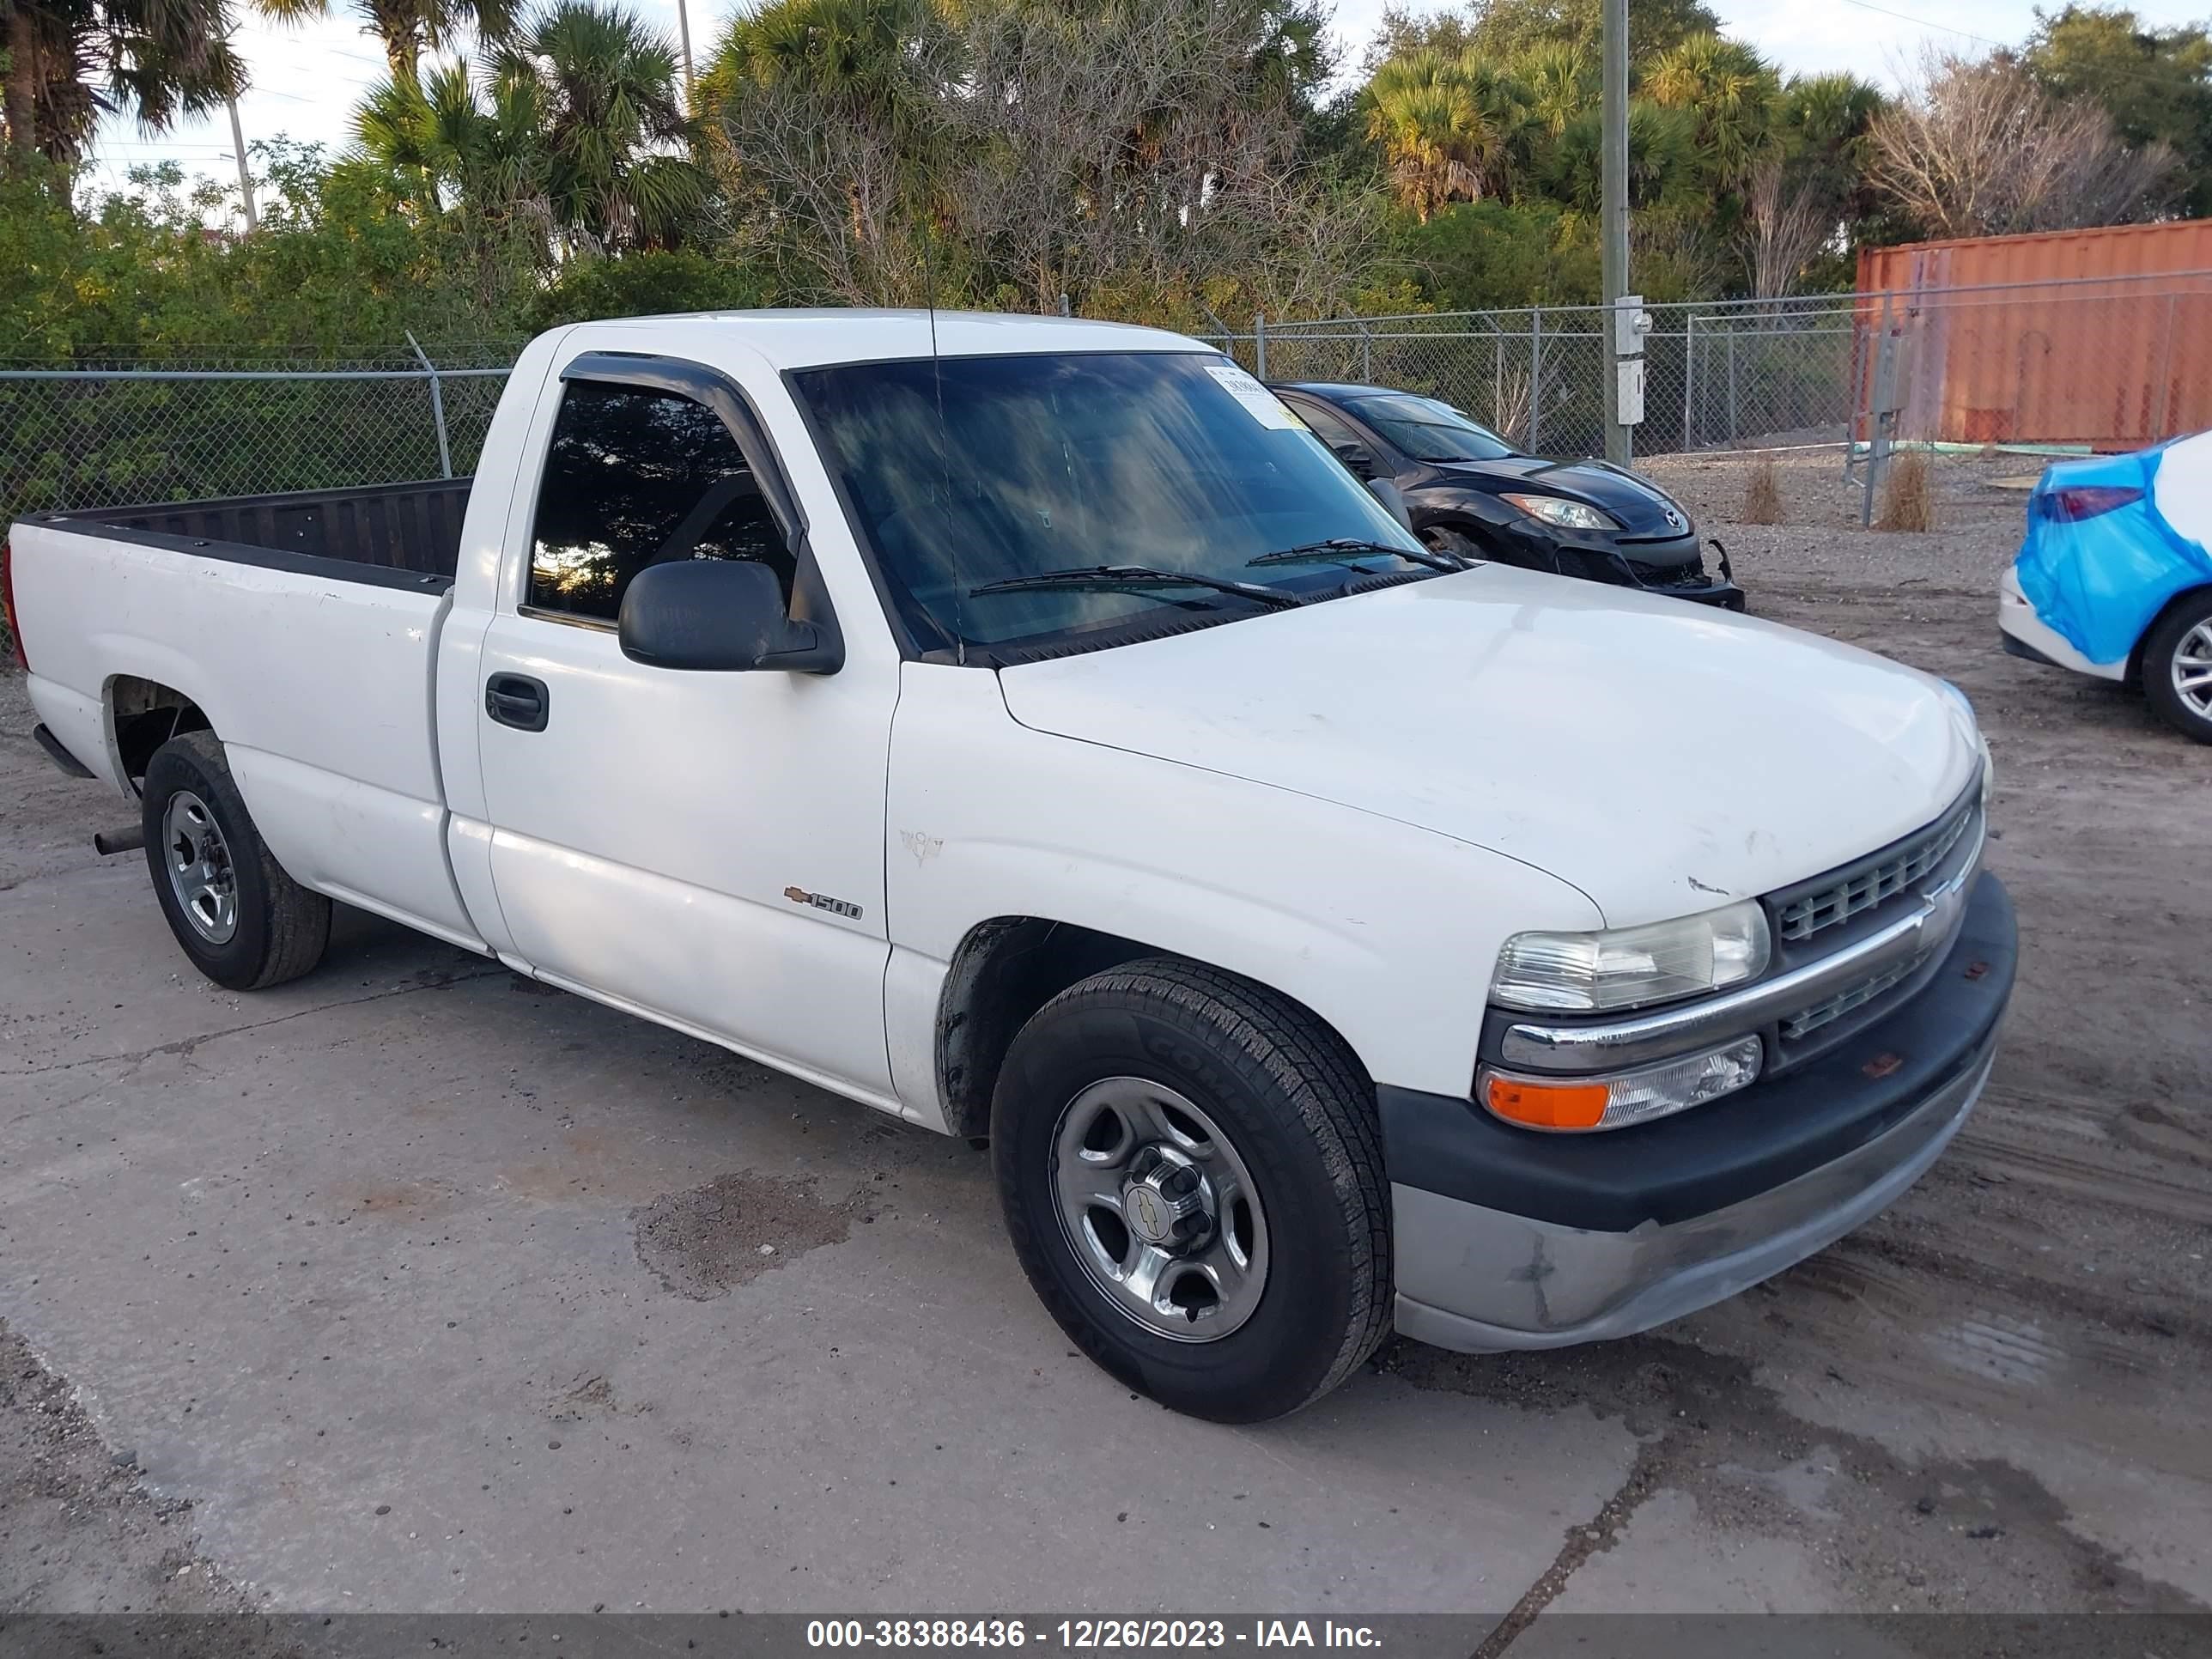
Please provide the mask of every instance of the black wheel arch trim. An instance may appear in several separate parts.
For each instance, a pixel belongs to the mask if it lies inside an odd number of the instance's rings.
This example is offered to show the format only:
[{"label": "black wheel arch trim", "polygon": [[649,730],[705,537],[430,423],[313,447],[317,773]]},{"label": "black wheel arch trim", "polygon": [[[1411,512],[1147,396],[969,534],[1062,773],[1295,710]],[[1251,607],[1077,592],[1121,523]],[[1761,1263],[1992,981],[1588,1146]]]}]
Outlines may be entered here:
[{"label": "black wheel arch trim", "polygon": [[57,768],[67,775],[80,779],[93,779],[96,775],[92,769],[77,758],[43,722],[34,726],[32,734],[34,740]]}]

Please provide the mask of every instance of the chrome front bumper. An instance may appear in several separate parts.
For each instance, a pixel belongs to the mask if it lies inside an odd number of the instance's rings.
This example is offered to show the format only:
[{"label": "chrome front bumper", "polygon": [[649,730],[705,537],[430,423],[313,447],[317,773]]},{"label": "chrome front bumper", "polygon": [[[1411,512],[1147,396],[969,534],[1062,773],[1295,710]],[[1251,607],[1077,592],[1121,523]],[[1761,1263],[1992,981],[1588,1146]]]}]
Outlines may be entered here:
[{"label": "chrome front bumper", "polygon": [[1956,1074],[1906,1117],[1852,1152],[1739,1203],[1669,1224],[1649,1222],[1630,1232],[1593,1231],[1520,1216],[1394,1183],[1397,1329],[1442,1348],[1473,1352],[1556,1347],[1634,1334],[1729,1297],[1817,1252],[1886,1208],[1935,1162],[1966,1120],[1990,1073],[1997,1042],[1992,1029]]}]

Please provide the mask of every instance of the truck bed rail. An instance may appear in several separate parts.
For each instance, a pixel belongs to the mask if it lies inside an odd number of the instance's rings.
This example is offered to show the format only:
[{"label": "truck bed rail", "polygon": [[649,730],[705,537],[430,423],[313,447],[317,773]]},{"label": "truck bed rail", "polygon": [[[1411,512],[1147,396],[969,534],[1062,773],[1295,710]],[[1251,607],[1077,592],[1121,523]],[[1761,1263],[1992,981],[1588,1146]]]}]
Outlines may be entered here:
[{"label": "truck bed rail", "polygon": [[[471,481],[462,477],[374,486],[74,511],[45,515],[39,520],[58,528],[76,528],[249,562],[277,562],[343,579],[389,581],[395,574],[408,586],[421,586],[424,578],[450,582],[455,574],[464,515]],[[270,560],[251,556],[256,551],[290,557]],[[312,566],[292,564],[294,560],[314,561]]]}]

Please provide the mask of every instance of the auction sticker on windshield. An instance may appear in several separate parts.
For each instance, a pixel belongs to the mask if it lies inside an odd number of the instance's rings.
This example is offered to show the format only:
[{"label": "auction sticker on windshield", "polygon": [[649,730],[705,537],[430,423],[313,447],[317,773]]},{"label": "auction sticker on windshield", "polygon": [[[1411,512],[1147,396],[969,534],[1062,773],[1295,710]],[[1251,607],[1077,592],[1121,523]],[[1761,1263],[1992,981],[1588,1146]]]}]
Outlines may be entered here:
[{"label": "auction sticker on windshield", "polygon": [[1303,425],[1293,413],[1261,382],[1240,367],[1232,364],[1207,365],[1207,373],[1219,383],[1263,426],[1281,429],[1296,429]]}]

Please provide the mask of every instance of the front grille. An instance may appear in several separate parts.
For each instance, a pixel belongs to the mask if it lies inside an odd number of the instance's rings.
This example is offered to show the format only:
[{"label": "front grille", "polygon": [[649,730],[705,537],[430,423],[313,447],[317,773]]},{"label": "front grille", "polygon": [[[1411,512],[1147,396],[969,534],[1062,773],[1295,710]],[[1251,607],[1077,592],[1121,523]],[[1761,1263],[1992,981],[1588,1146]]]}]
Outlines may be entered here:
[{"label": "front grille", "polygon": [[1971,790],[1942,820],[1888,848],[1817,880],[1820,884],[1778,900],[1775,907],[1775,932],[1784,940],[1800,942],[1872,909],[1906,890],[1942,865],[1967,831],[1978,805],[1978,791]]},{"label": "front grille", "polygon": [[1645,586],[1660,587],[1701,586],[1709,581],[1701,556],[1687,563],[1662,565],[1649,563],[1623,556],[1623,562],[1637,581]]},{"label": "front grille", "polygon": [[1869,1003],[1911,976],[1923,963],[1917,959],[1895,965],[1784,1019],[1779,1029],[1783,1041],[1794,1043],[1814,1031]]}]

